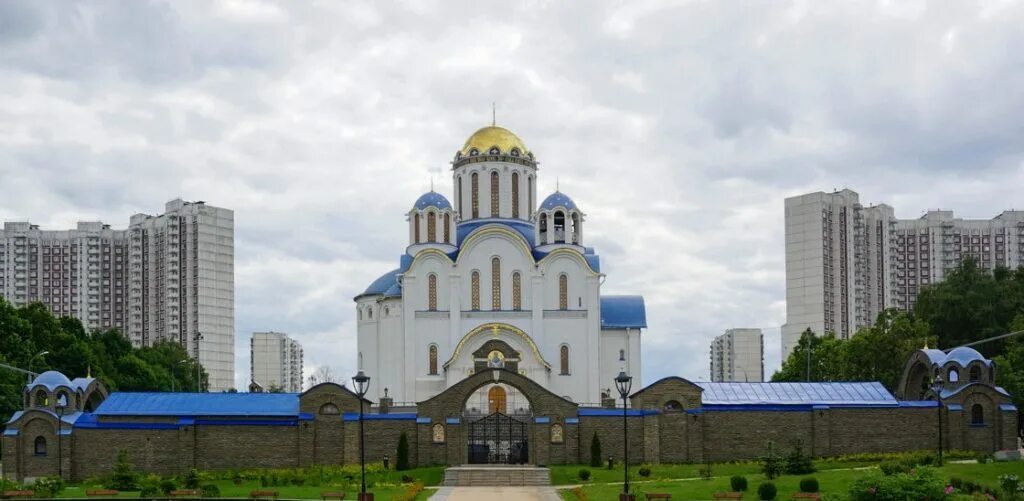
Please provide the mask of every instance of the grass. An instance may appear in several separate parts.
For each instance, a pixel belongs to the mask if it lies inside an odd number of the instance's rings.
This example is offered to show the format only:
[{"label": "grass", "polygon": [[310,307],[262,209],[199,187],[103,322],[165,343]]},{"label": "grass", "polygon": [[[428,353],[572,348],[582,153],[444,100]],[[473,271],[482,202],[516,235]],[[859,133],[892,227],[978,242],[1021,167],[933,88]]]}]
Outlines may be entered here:
[{"label": "grass", "polygon": [[[620,462],[610,471],[606,466],[597,468],[584,465],[550,465],[552,485],[574,485],[582,483],[578,475],[579,469],[587,469],[591,471],[590,483],[621,483],[623,478],[623,469]],[[704,468],[705,464],[664,464],[662,465],[647,465],[651,470],[651,477],[643,478],[638,475],[638,465],[630,465],[630,481],[647,480],[668,480],[700,478],[700,469]],[[728,477],[734,475],[751,475],[759,473],[761,469],[760,463],[751,461],[747,462],[717,463],[712,464],[712,476]],[[876,465],[877,461],[843,461],[823,459],[815,461],[815,465],[819,470],[848,469]]]},{"label": "grass", "polygon": [[[695,476],[682,480],[650,480],[631,474],[631,491],[637,494],[637,499],[643,499],[643,493],[667,493],[679,500],[712,499],[712,493],[730,491],[730,475],[745,474],[749,485],[746,499],[757,499],[757,486],[766,480],[764,476],[749,470],[758,466],[754,463],[713,465],[714,478],[707,481]],[[793,493],[799,492],[799,480],[809,476],[817,477],[824,500],[845,499],[851,485],[865,471],[856,469],[824,469],[825,461],[815,462],[820,471],[810,475],[783,476],[774,480],[778,490],[777,499],[789,499]],[[1024,463],[1007,462],[984,464],[948,464],[940,469],[941,476],[946,479],[957,477],[970,480],[994,487],[998,486],[997,476],[1007,473],[1024,474]],[[582,490],[590,500],[616,499],[622,488],[621,478],[622,470],[618,469],[618,477],[611,483],[604,483],[594,478],[582,486]],[[656,465],[652,467],[652,479],[662,470],[673,473],[686,471],[685,466],[701,467],[699,465]],[[559,491],[564,500],[577,501],[577,496],[569,489]],[[864,467],[860,464],[849,468]],[[748,472],[741,471],[744,466]]]}]

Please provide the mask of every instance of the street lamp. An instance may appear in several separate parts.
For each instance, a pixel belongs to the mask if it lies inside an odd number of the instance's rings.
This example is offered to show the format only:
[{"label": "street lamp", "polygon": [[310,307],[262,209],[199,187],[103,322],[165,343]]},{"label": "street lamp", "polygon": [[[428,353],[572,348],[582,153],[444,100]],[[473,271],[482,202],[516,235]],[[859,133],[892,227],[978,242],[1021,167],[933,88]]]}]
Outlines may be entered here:
[{"label": "street lamp", "polygon": [[361,491],[359,497],[359,501],[373,501],[373,494],[366,493],[365,470],[365,447],[363,423],[363,405],[364,397],[368,390],[370,378],[361,369],[352,379],[354,388],[359,398],[359,407],[360,411],[359,416],[360,454],[361,476]]},{"label": "street lamp", "polygon": [[196,332],[195,341],[195,353],[196,371],[197,393],[201,393],[202,391],[201,381],[202,381],[201,375],[200,352],[200,341],[204,339],[204,337],[201,332]]},{"label": "street lamp", "polygon": [[[58,417],[58,425],[57,429],[58,441],[58,478],[63,479],[62,468],[62,438],[63,418],[66,408],[67,398],[62,395],[57,397],[56,405],[56,409]],[[62,396],[65,400],[61,400]]]},{"label": "street lamp", "polygon": [[944,384],[941,374],[937,374],[933,382],[932,388],[935,394],[937,401],[938,435],[938,462],[941,467],[943,461],[943,454],[942,437],[943,433],[942,426],[942,391]]},{"label": "street lamp", "polygon": [[631,387],[631,383],[632,377],[627,375],[623,369],[615,379],[616,388],[623,400],[624,461],[623,460],[624,470],[624,481],[623,492],[620,496],[620,501],[631,501],[636,498],[629,494],[628,461],[628,434],[627,411],[627,400]]},{"label": "street lamp", "polygon": [[176,377],[175,370],[177,366],[188,362],[188,359],[183,359],[174,364],[171,365],[171,373],[172,377],[171,386],[171,393],[175,392],[175,381]]},{"label": "street lamp", "polygon": [[27,366],[27,370],[31,373],[28,376],[28,383],[31,384],[32,380],[31,369],[32,371],[32,365],[33,361],[37,358],[41,358],[50,352],[46,350],[42,350],[29,359]]}]

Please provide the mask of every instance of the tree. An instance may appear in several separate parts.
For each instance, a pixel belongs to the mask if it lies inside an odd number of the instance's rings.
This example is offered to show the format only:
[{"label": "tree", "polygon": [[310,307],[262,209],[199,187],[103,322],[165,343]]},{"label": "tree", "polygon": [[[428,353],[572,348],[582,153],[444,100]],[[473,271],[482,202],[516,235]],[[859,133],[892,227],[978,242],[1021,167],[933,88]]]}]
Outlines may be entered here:
[{"label": "tree", "polygon": [[840,341],[831,332],[823,336],[818,336],[808,328],[802,335],[797,345],[783,364],[779,371],[772,376],[772,382],[827,381],[833,381],[842,379],[840,359]]},{"label": "tree", "polygon": [[[331,382],[332,383],[338,383],[339,379],[334,373],[332,369],[328,366],[319,366],[307,379],[310,387],[315,386],[319,384]],[[344,382],[340,384],[344,386]]]},{"label": "tree", "polygon": [[397,449],[396,470],[401,471],[407,470],[410,468],[409,459],[409,446],[406,433],[403,431],[400,435]]},{"label": "tree", "polygon": [[600,467],[602,463],[602,457],[601,444],[596,432],[593,435],[590,448],[590,466],[595,467]]},{"label": "tree", "polygon": [[139,474],[134,469],[128,457],[128,451],[125,449],[119,449],[114,470],[107,483],[107,488],[121,491],[134,490],[138,489]]},{"label": "tree", "polygon": [[[1024,410],[1024,335],[1019,335],[1007,342],[1003,353],[995,358],[997,384],[1002,387],[1010,393],[1017,408]],[[1010,328],[1013,332],[1024,330],[1024,312],[1017,315]]]}]

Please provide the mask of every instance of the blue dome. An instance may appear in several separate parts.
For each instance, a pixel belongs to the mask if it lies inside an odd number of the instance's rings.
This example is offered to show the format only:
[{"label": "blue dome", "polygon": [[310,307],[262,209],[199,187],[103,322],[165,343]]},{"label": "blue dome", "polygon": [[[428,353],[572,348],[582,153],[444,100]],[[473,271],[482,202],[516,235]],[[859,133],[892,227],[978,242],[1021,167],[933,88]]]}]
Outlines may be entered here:
[{"label": "blue dome", "polygon": [[974,349],[967,347],[958,347],[949,352],[944,360],[943,365],[951,361],[958,363],[961,367],[965,367],[971,363],[977,361],[981,362],[985,365],[989,365],[991,361],[984,358],[984,356]]},{"label": "blue dome", "polygon": [[385,273],[374,281],[370,285],[360,296],[367,295],[385,294],[393,287],[398,286],[397,276],[402,270],[398,268]]},{"label": "blue dome", "polygon": [[71,382],[66,376],[59,372],[55,371],[47,371],[36,377],[28,386],[30,387],[43,386],[52,391],[59,386],[72,387]]},{"label": "blue dome", "polygon": [[544,210],[550,210],[559,207],[563,207],[567,209],[577,209],[576,205],[571,198],[559,191],[556,191],[547,197],[541,204],[540,208]]},{"label": "blue dome", "polygon": [[415,209],[422,210],[432,206],[441,209],[451,209],[451,205],[447,198],[437,192],[431,191],[424,194],[418,198],[414,205]]}]

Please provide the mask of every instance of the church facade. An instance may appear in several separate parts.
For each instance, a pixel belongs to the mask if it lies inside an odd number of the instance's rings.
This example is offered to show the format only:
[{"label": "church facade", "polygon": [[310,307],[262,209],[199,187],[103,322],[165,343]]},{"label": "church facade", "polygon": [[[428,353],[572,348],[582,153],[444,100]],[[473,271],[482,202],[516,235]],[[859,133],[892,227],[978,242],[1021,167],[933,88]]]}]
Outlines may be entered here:
[{"label": "church facade", "polygon": [[[430,398],[484,368],[505,368],[527,377],[574,403],[598,403],[612,395],[612,380],[622,370],[641,381],[641,332],[646,326],[645,306],[641,296],[608,296],[600,294],[603,281],[599,256],[584,241],[585,214],[569,196],[557,191],[538,202],[538,161],[519,137],[505,128],[490,125],[473,133],[452,159],[453,202],[433,190],[419,197],[407,214],[409,244],[397,267],[381,276],[355,299],[358,324],[358,367],[376,381],[370,391],[378,398],[387,394],[397,402],[419,402]],[[514,404],[516,389],[503,387],[479,398],[478,411],[507,411]]]}]

